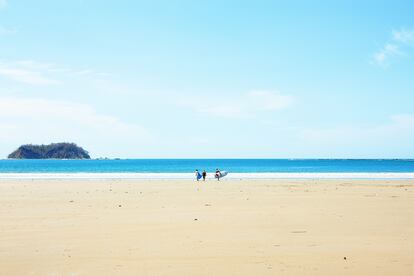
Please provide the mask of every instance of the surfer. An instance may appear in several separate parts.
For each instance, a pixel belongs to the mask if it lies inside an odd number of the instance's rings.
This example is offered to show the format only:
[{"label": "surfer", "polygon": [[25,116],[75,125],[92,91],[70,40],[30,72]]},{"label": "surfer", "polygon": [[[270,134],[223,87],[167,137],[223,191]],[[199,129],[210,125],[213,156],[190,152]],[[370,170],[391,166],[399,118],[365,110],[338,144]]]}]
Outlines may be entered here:
[{"label": "surfer", "polygon": [[206,174],[207,175],[205,170],[203,170],[202,175],[203,180],[204,182],[206,178]]},{"label": "surfer", "polygon": [[201,178],[202,177],[197,168],[195,171],[196,180],[199,181]]},{"label": "surfer", "polygon": [[219,182],[221,175],[221,174],[220,170],[217,168],[215,174],[215,176]]}]

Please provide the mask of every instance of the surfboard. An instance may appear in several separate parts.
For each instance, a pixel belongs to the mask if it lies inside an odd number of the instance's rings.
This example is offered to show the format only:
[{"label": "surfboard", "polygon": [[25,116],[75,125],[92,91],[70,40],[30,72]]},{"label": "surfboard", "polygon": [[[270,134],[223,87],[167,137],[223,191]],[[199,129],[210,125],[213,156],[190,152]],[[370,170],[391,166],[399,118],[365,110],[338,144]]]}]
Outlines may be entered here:
[{"label": "surfboard", "polygon": [[[221,174],[220,178],[224,177],[229,173],[226,171],[222,171],[220,172]],[[217,175],[215,175],[215,178],[217,178]]]},{"label": "surfboard", "polygon": [[203,177],[202,176],[199,172],[197,175],[197,180],[199,180]]}]

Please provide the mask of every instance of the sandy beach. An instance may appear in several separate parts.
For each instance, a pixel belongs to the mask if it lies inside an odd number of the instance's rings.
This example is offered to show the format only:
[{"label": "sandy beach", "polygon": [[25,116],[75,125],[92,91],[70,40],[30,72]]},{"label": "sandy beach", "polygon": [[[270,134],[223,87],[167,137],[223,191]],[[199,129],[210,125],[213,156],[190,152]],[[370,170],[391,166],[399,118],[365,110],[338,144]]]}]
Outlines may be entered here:
[{"label": "sandy beach", "polygon": [[0,275],[244,275],[414,275],[414,180],[238,180],[197,182],[186,180],[0,180]]}]

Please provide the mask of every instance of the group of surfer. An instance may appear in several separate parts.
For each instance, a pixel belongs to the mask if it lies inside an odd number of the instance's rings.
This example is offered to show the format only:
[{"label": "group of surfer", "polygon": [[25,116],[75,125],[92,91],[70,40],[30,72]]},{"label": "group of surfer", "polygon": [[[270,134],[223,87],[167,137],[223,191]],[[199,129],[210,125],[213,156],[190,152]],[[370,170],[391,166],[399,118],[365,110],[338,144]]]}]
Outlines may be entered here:
[{"label": "group of surfer", "polygon": [[[196,180],[198,181],[202,178],[204,182],[206,179],[207,174],[205,170],[200,174],[200,173],[197,168],[195,171]],[[220,170],[218,169],[216,169],[215,176],[215,178],[219,181],[222,176],[222,174]]]}]

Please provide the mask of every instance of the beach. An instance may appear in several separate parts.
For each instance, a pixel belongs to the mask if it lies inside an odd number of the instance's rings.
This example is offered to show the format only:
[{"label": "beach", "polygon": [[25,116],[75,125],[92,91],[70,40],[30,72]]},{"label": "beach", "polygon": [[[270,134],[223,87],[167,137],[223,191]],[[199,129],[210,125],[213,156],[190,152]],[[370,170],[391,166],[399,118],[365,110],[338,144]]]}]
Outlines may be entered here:
[{"label": "beach", "polygon": [[414,180],[390,180],[314,179],[232,180],[198,182],[190,180],[76,179],[0,179],[0,275],[370,275],[414,275]]}]

